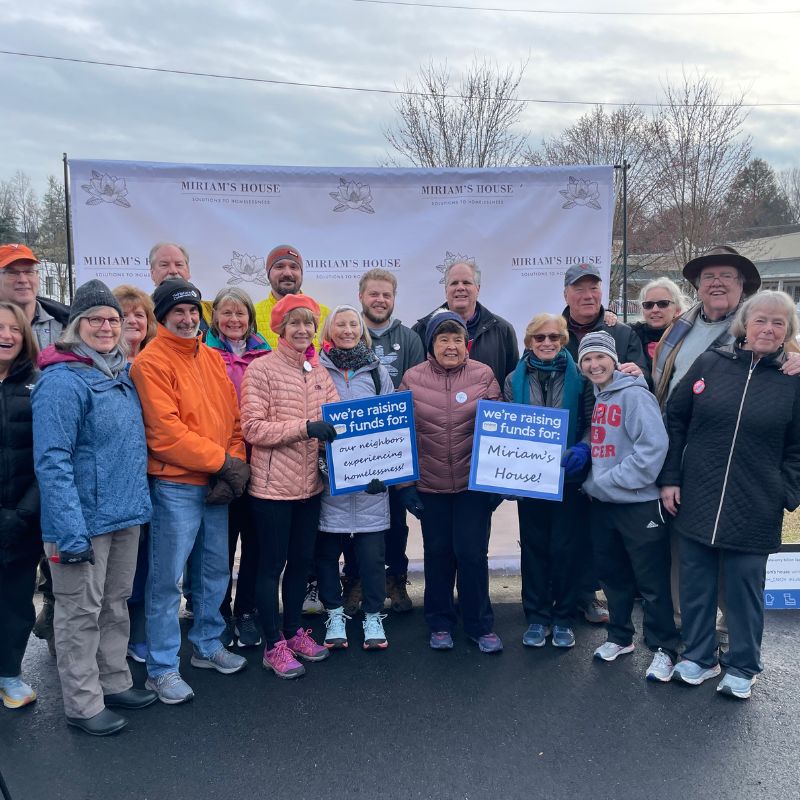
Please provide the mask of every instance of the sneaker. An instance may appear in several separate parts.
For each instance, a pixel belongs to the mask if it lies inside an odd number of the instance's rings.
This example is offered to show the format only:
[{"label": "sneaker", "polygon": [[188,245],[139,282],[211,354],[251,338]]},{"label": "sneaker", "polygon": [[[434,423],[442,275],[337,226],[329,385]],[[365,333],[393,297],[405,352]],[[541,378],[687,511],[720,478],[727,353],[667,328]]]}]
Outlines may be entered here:
[{"label": "sneaker", "polygon": [[386,580],[386,595],[390,602],[390,607],[392,611],[400,613],[412,611],[413,605],[412,601],[406,589],[408,582],[407,574],[397,575],[387,575]]},{"label": "sneaker", "polygon": [[366,650],[377,649],[384,649],[388,647],[388,642],[386,638],[383,625],[383,621],[387,615],[378,612],[374,613],[365,613],[365,618],[363,622],[364,638],[363,648]]},{"label": "sneaker", "polygon": [[470,637],[473,641],[477,643],[481,652],[486,653],[497,653],[502,652],[503,648],[502,640],[493,632],[477,637]]},{"label": "sneaker", "polygon": [[721,666],[717,664],[710,668],[704,668],[700,665],[694,662],[687,660],[682,660],[674,667],[672,678],[681,682],[693,685],[698,685],[707,680],[719,676],[721,672]]},{"label": "sneaker", "polygon": [[573,630],[571,628],[564,626],[554,626],[552,633],[552,644],[554,647],[567,648],[572,648],[575,644],[575,638]]},{"label": "sneaker", "polygon": [[32,687],[23,681],[19,675],[15,677],[0,677],[0,696],[5,707],[13,709],[22,707],[35,701],[37,696]]},{"label": "sneaker", "polygon": [[251,613],[247,613],[241,615],[236,618],[235,633],[238,639],[239,647],[254,647],[259,646],[262,642],[262,637],[258,625],[256,615]]},{"label": "sneaker", "polygon": [[305,674],[305,667],[297,661],[288,647],[285,639],[280,639],[271,650],[265,648],[262,660],[263,668],[270,669],[280,678],[290,679],[299,677]]},{"label": "sneaker", "polygon": [[209,656],[202,656],[194,647],[190,661],[191,665],[197,668],[208,669],[213,669],[222,674],[233,674],[243,669],[246,665],[246,659],[242,656],[231,652],[223,647],[222,647]]},{"label": "sneaker", "polygon": [[194,694],[191,688],[181,677],[179,673],[175,671],[166,673],[156,678],[148,677],[145,683],[145,688],[156,692],[160,701],[166,704],[178,704],[186,702],[193,698]]},{"label": "sneaker", "polygon": [[127,657],[138,663],[145,663],[146,659],[147,649],[146,642],[137,643],[129,642],[127,649]]},{"label": "sneaker", "polygon": [[635,648],[633,643],[625,646],[608,641],[597,648],[594,652],[594,658],[600,659],[609,662],[613,661],[619,656],[633,652]]},{"label": "sneaker", "polygon": [[224,648],[232,647],[235,643],[235,627],[233,617],[224,617],[224,621],[225,627],[219,638]]},{"label": "sneaker", "polygon": [[608,609],[596,597],[590,604],[583,609],[586,621],[593,624],[603,624],[608,623],[609,619]]},{"label": "sneaker", "polygon": [[348,648],[348,643],[346,629],[346,620],[352,619],[344,611],[343,607],[327,610],[328,617],[325,623],[327,630],[323,645],[328,648]]},{"label": "sneaker", "polygon": [[319,598],[317,585],[317,581],[312,581],[307,584],[306,592],[302,608],[302,614],[307,615],[314,615],[321,614],[325,611],[323,605]]},{"label": "sneaker", "polygon": [[667,682],[671,680],[675,666],[670,655],[659,648],[655,653],[652,661],[646,672],[646,680],[655,681]]},{"label": "sneaker", "polygon": [[546,642],[546,638],[550,633],[550,627],[539,624],[530,624],[523,636],[522,641],[523,645],[529,647],[540,647],[544,646]]},{"label": "sneaker", "polygon": [[287,641],[287,645],[294,655],[309,661],[320,661],[329,657],[329,650],[323,646],[318,645],[311,636],[311,629],[304,630],[300,627],[295,635]]},{"label": "sneaker", "polygon": [[359,611],[363,597],[362,585],[360,579],[353,579],[342,577],[343,595],[343,605],[345,613],[351,617],[355,616]]},{"label": "sneaker", "polygon": [[447,631],[440,631],[430,633],[430,639],[429,643],[431,648],[435,650],[446,650],[453,649],[454,644],[451,633]]},{"label": "sneaker", "polygon": [[182,615],[184,619],[193,620],[194,618],[192,598],[187,596],[185,599],[185,603]]},{"label": "sneaker", "polygon": [[749,699],[751,695],[751,688],[755,681],[755,677],[747,678],[736,676],[726,673],[718,685],[716,691],[722,694],[742,699]]}]

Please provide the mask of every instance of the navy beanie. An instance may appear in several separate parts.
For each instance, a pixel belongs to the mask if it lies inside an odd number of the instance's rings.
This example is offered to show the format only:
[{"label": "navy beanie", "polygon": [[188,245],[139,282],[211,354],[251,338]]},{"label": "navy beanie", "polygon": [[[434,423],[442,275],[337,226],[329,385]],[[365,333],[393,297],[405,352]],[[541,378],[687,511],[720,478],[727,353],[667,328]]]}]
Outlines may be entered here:
[{"label": "navy beanie", "polygon": [[445,309],[441,309],[434,312],[427,323],[425,333],[426,352],[432,352],[432,346],[438,328],[446,321],[454,321],[464,329],[465,341],[468,341],[469,337],[466,324],[462,317],[454,312]]}]

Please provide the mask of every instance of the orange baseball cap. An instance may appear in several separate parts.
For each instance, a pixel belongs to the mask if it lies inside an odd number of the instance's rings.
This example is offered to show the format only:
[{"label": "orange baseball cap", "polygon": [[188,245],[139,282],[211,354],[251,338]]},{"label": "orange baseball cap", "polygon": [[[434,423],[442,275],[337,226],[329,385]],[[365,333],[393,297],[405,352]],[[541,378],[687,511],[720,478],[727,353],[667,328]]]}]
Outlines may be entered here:
[{"label": "orange baseball cap", "polygon": [[0,246],[0,270],[17,261],[30,261],[37,264],[40,263],[33,253],[30,248],[22,244],[5,244]]}]

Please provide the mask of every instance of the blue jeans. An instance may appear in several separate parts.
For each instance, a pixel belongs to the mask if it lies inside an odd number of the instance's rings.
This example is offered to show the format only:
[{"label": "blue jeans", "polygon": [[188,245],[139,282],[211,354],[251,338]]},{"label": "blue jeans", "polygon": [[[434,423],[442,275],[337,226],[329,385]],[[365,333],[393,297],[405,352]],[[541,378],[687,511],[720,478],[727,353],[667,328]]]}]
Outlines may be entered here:
[{"label": "blue jeans", "polygon": [[187,559],[192,554],[191,562],[194,621],[188,636],[197,652],[207,658],[222,648],[220,638],[224,624],[219,608],[226,591],[228,580],[228,506],[205,504],[208,487],[149,478],[153,512],[150,529],[149,552],[149,568],[145,597],[145,609],[147,624],[147,673],[153,678],[179,670],[179,650],[182,641],[178,615],[181,599],[179,584]]}]

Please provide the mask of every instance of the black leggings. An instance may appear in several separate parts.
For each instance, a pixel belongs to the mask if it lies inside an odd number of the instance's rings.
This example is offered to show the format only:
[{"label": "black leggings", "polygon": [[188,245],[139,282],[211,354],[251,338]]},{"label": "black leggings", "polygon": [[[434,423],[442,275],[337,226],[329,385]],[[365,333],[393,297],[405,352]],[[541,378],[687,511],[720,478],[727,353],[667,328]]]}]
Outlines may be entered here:
[{"label": "black leggings", "polygon": [[[254,528],[258,541],[258,575],[256,585],[256,603],[268,649],[272,649],[283,632],[287,639],[295,635],[302,623],[301,617],[307,577],[312,568],[320,510],[320,494],[304,500],[267,500],[250,497]],[[282,626],[279,613],[278,592],[279,582],[283,607]]]}]

